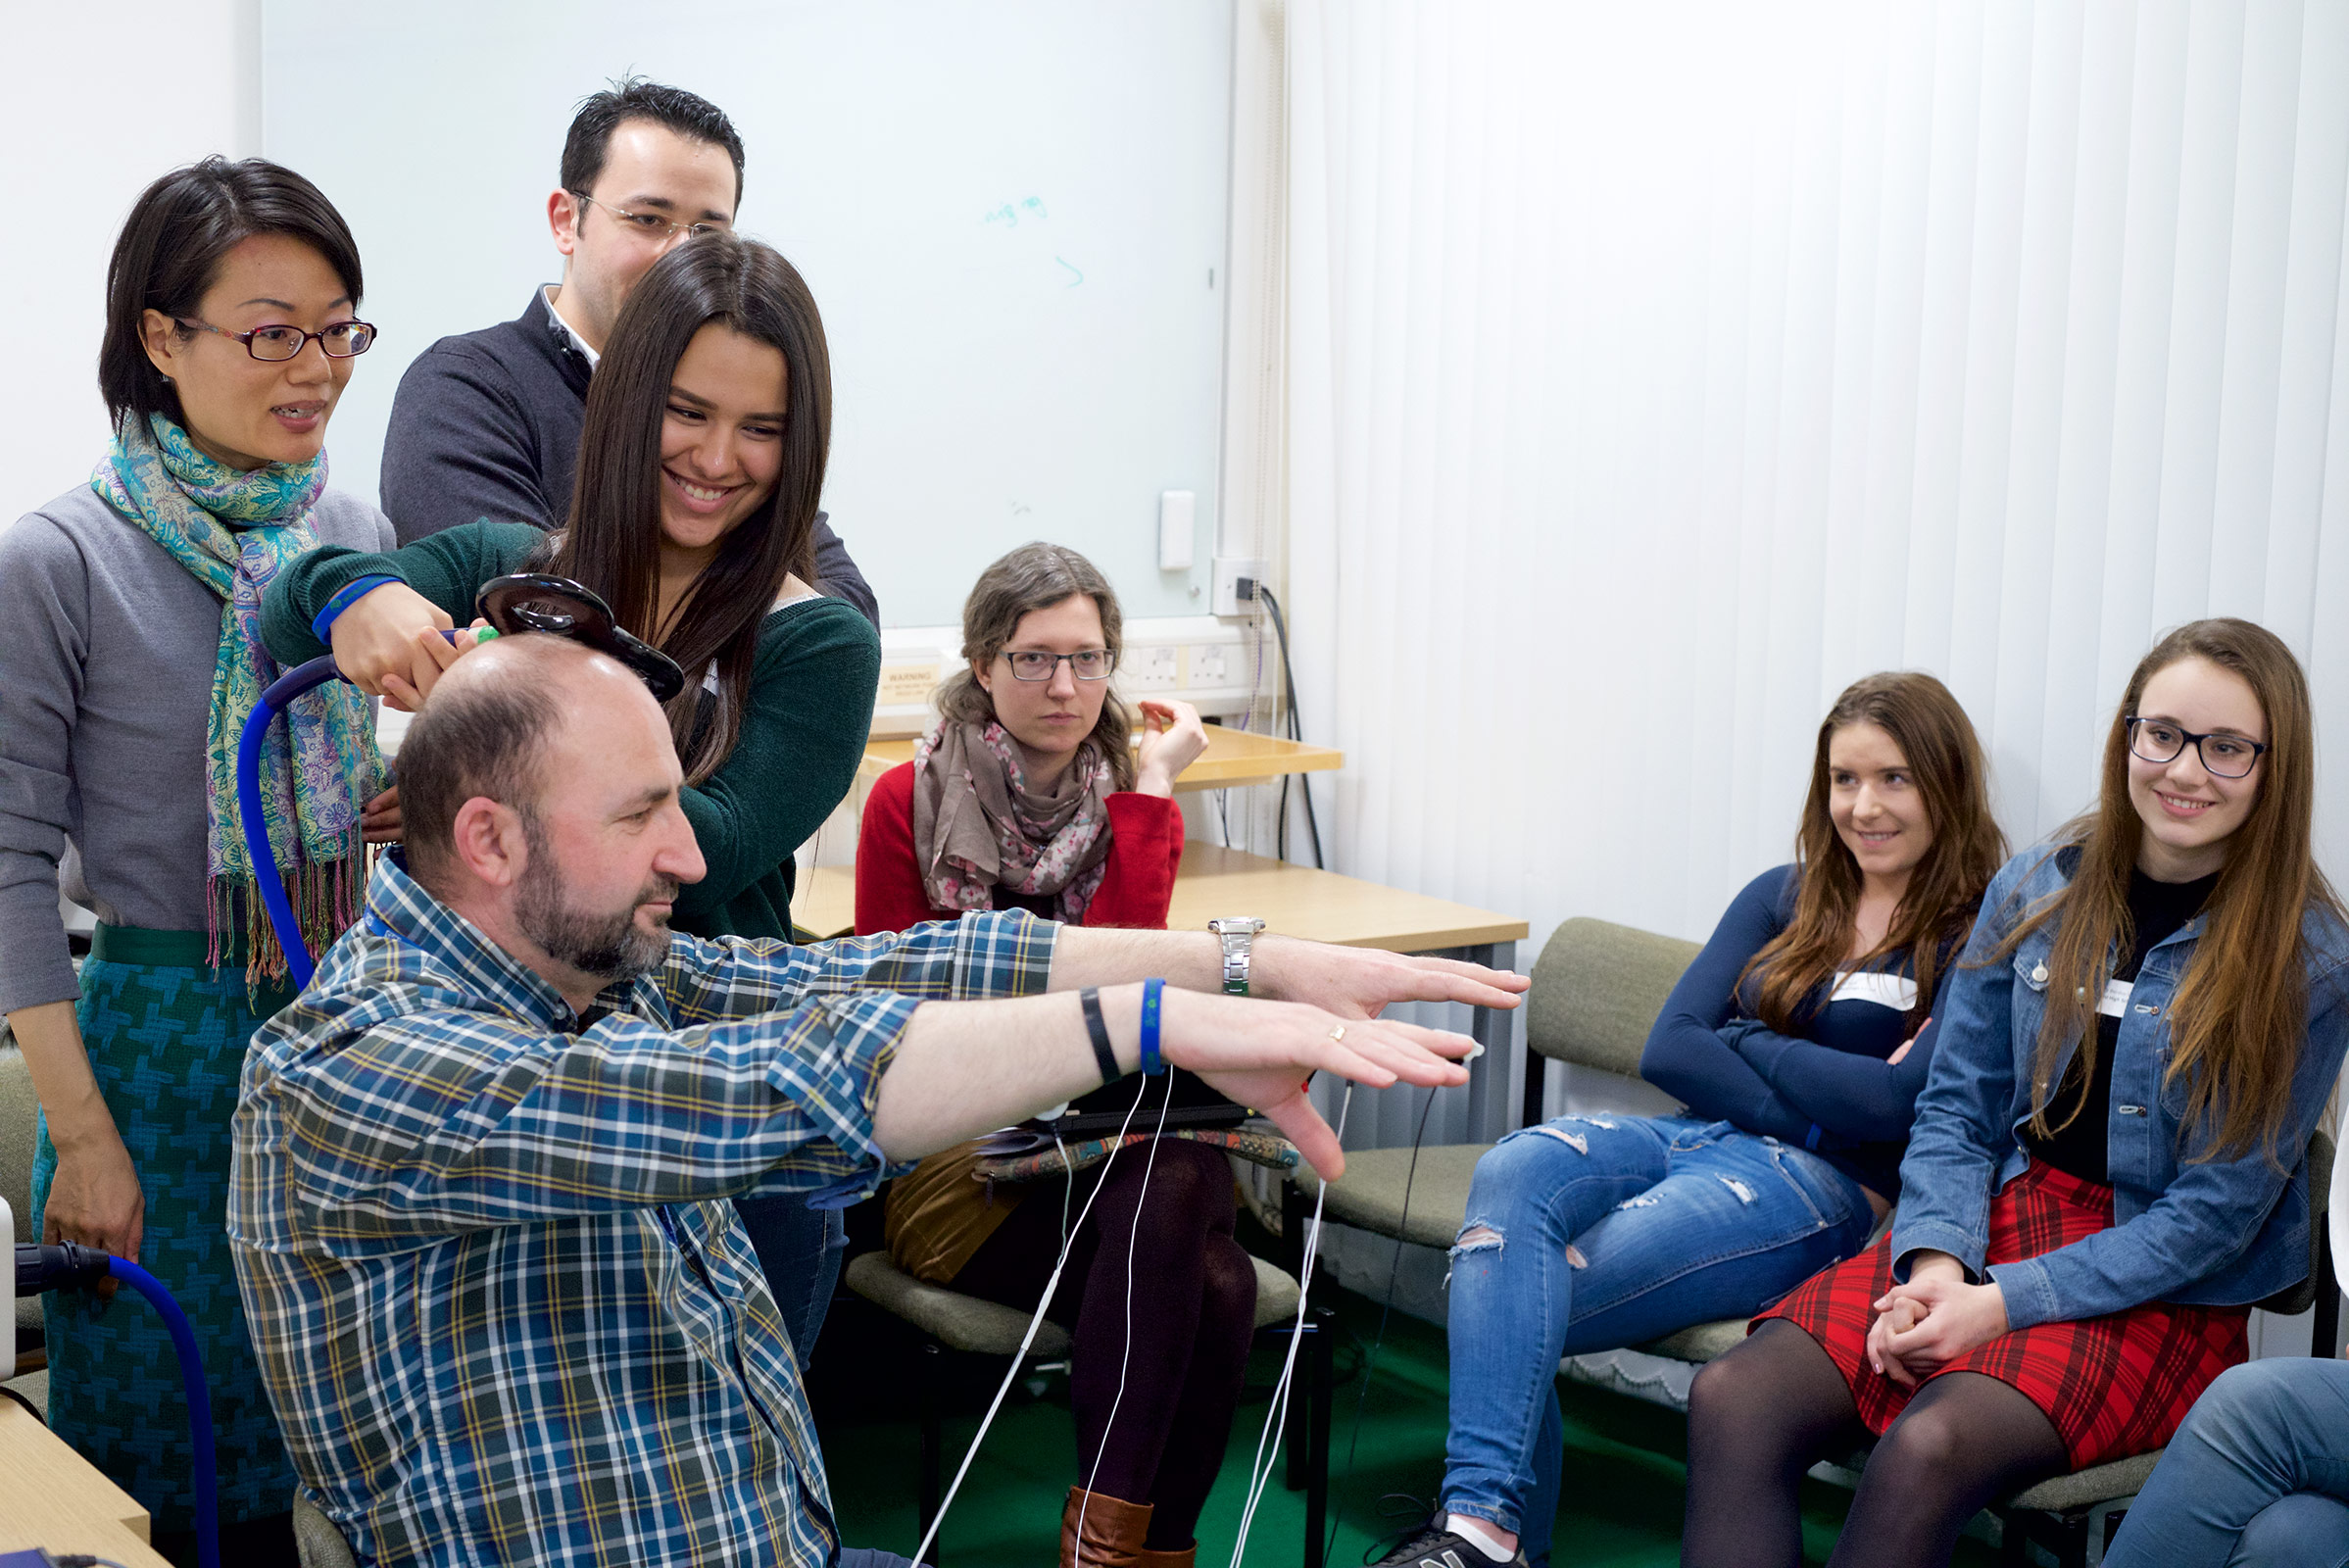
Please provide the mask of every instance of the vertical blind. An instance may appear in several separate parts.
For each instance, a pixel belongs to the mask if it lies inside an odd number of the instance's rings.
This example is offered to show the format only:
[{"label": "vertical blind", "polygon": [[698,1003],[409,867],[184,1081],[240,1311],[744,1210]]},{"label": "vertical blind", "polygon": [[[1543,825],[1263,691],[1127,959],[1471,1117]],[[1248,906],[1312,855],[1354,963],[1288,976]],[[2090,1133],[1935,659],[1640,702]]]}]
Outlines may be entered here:
[{"label": "vertical blind", "polygon": [[[1290,10],[1289,580],[1307,738],[1344,747],[1348,765],[1319,788],[1335,869],[1529,917],[1527,962],[1558,920],[1584,913],[1700,938],[1746,878],[1788,858],[1818,718],[1843,684],[1878,668],[1927,668],[1949,682],[1990,749],[2000,819],[2019,848],[2090,804],[2100,739],[2131,666],[2162,629],[2204,614],[2241,614],[2276,630],[2309,666],[2318,702],[2321,854],[2349,874],[2349,378],[2342,248],[2349,163],[2349,5],[2289,3],[1570,3],[1547,0],[1293,0]],[[1411,1114],[1356,1104],[1358,1143],[1409,1139]]]}]

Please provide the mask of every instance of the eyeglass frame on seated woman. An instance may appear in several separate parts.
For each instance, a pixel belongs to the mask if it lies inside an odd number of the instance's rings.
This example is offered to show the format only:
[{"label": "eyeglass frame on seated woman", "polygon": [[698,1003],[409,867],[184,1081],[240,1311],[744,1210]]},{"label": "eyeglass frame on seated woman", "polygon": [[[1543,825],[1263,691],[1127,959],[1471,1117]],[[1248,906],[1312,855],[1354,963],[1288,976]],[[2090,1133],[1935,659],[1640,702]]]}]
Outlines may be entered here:
[{"label": "eyeglass frame on seated woman", "polygon": [[[2246,778],[2257,765],[2260,758],[2269,748],[2268,744],[2251,740],[2247,737],[2227,732],[2190,732],[2173,721],[2130,714],[2124,719],[2129,729],[2130,753],[2151,763],[2166,763],[2177,760],[2190,743],[2195,749],[2200,765],[2214,777],[2231,779]],[[2203,746],[2207,740],[2218,740],[2249,748],[2252,754],[2250,762],[2240,772],[2230,773],[2213,765]],[[2151,756],[2136,749],[2140,727],[2149,724],[2173,732],[2181,737],[2178,746],[2166,756]]]},{"label": "eyeglass frame on seated woman", "polygon": [[[1009,663],[1013,678],[1024,683],[1046,682],[1053,678],[1061,662],[1066,661],[1075,679],[1091,682],[1108,679],[1115,671],[1118,656],[1113,649],[1090,649],[1071,654],[1052,654],[1039,650],[1002,650],[998,655]],[[1020,662],[1022,659],[1051,661],[1039,673],[1022,673]],[[1077,662],[1089,659],[1104,662],[1099,673],[1086,674]]]},{"label": "eyeglass frame on seated woman", "polygon": [[[297,359],[312,340],[318,341],[322,353],[331,358],[346,359],[355,358],[368,350],[380,334],[373,324],[355,318],[330,322],[318,332],[310,332],[287,323],[269,323],[245,331],[230,331],[200,319],[174,317],[173,321],[184,329],[202,329],[235,340],[243,345],[252,359],[262,363],[279,364]],[[292,353],[272,358],[259,354],[255,340],[261,333],[294,331],[298,336]],[[327,345],[326,332],[362,328],[367,336],[358,346],[340,354]]]}]

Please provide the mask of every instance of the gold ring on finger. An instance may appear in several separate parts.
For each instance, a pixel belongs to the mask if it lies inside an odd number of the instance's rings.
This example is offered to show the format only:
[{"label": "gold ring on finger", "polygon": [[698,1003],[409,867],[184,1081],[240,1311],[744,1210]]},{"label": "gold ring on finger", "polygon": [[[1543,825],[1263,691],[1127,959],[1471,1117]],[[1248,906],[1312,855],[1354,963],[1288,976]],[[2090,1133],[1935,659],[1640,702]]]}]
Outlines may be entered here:
[{"label": "gold ring on finger", "polygon": [[1346,1032],[1343,1024],[1333,1027],[1329,1034],[1329,1038],[1335,1043],[1343,1043]]}]

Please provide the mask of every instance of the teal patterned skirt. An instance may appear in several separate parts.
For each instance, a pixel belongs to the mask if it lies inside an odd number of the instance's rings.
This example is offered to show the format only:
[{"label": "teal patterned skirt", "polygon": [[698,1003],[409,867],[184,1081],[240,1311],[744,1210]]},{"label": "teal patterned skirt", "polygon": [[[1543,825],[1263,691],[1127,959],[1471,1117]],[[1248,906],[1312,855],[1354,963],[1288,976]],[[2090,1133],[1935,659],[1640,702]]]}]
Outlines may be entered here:
[{"label": "teal patterned skirt", "polygon": [[[225,1231],[232,1121],[245,1047],[258,1024],[292,999],[278,989],[249,1000],[242,968],[205,968],[203,933],[154,932],[103,926],[83,967],[77,1017],[94,1075],[139,1175],[146,1205],[140,1262],[172,1293],[194,1329],[210,1386],[222,1523],[285,1513],[297,1485],[250,1347]],[[84,1293],[44,1296],[52,1429],[147,1508],[158,1532],[193,1530],[193,1457],[183,1382],[168,1330],[144,1298],[126,1288],[103,1304]],[[57,1168],[44,1117],[39,1132],[30,1193],[37,1229]]]}]

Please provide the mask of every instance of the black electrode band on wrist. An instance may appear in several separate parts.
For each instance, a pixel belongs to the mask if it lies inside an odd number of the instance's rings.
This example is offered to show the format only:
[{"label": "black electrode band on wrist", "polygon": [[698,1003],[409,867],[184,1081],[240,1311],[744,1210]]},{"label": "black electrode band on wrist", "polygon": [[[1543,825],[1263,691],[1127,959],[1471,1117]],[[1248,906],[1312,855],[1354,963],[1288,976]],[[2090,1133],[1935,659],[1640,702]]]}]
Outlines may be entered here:
[{"label": "black electrode band on wrist", "polygon": [[1117,1063],[1097,988],[1088,987],[1079,991],[1080,1001],[1092,1047],[1105,1087],[1124,1075]]}]

